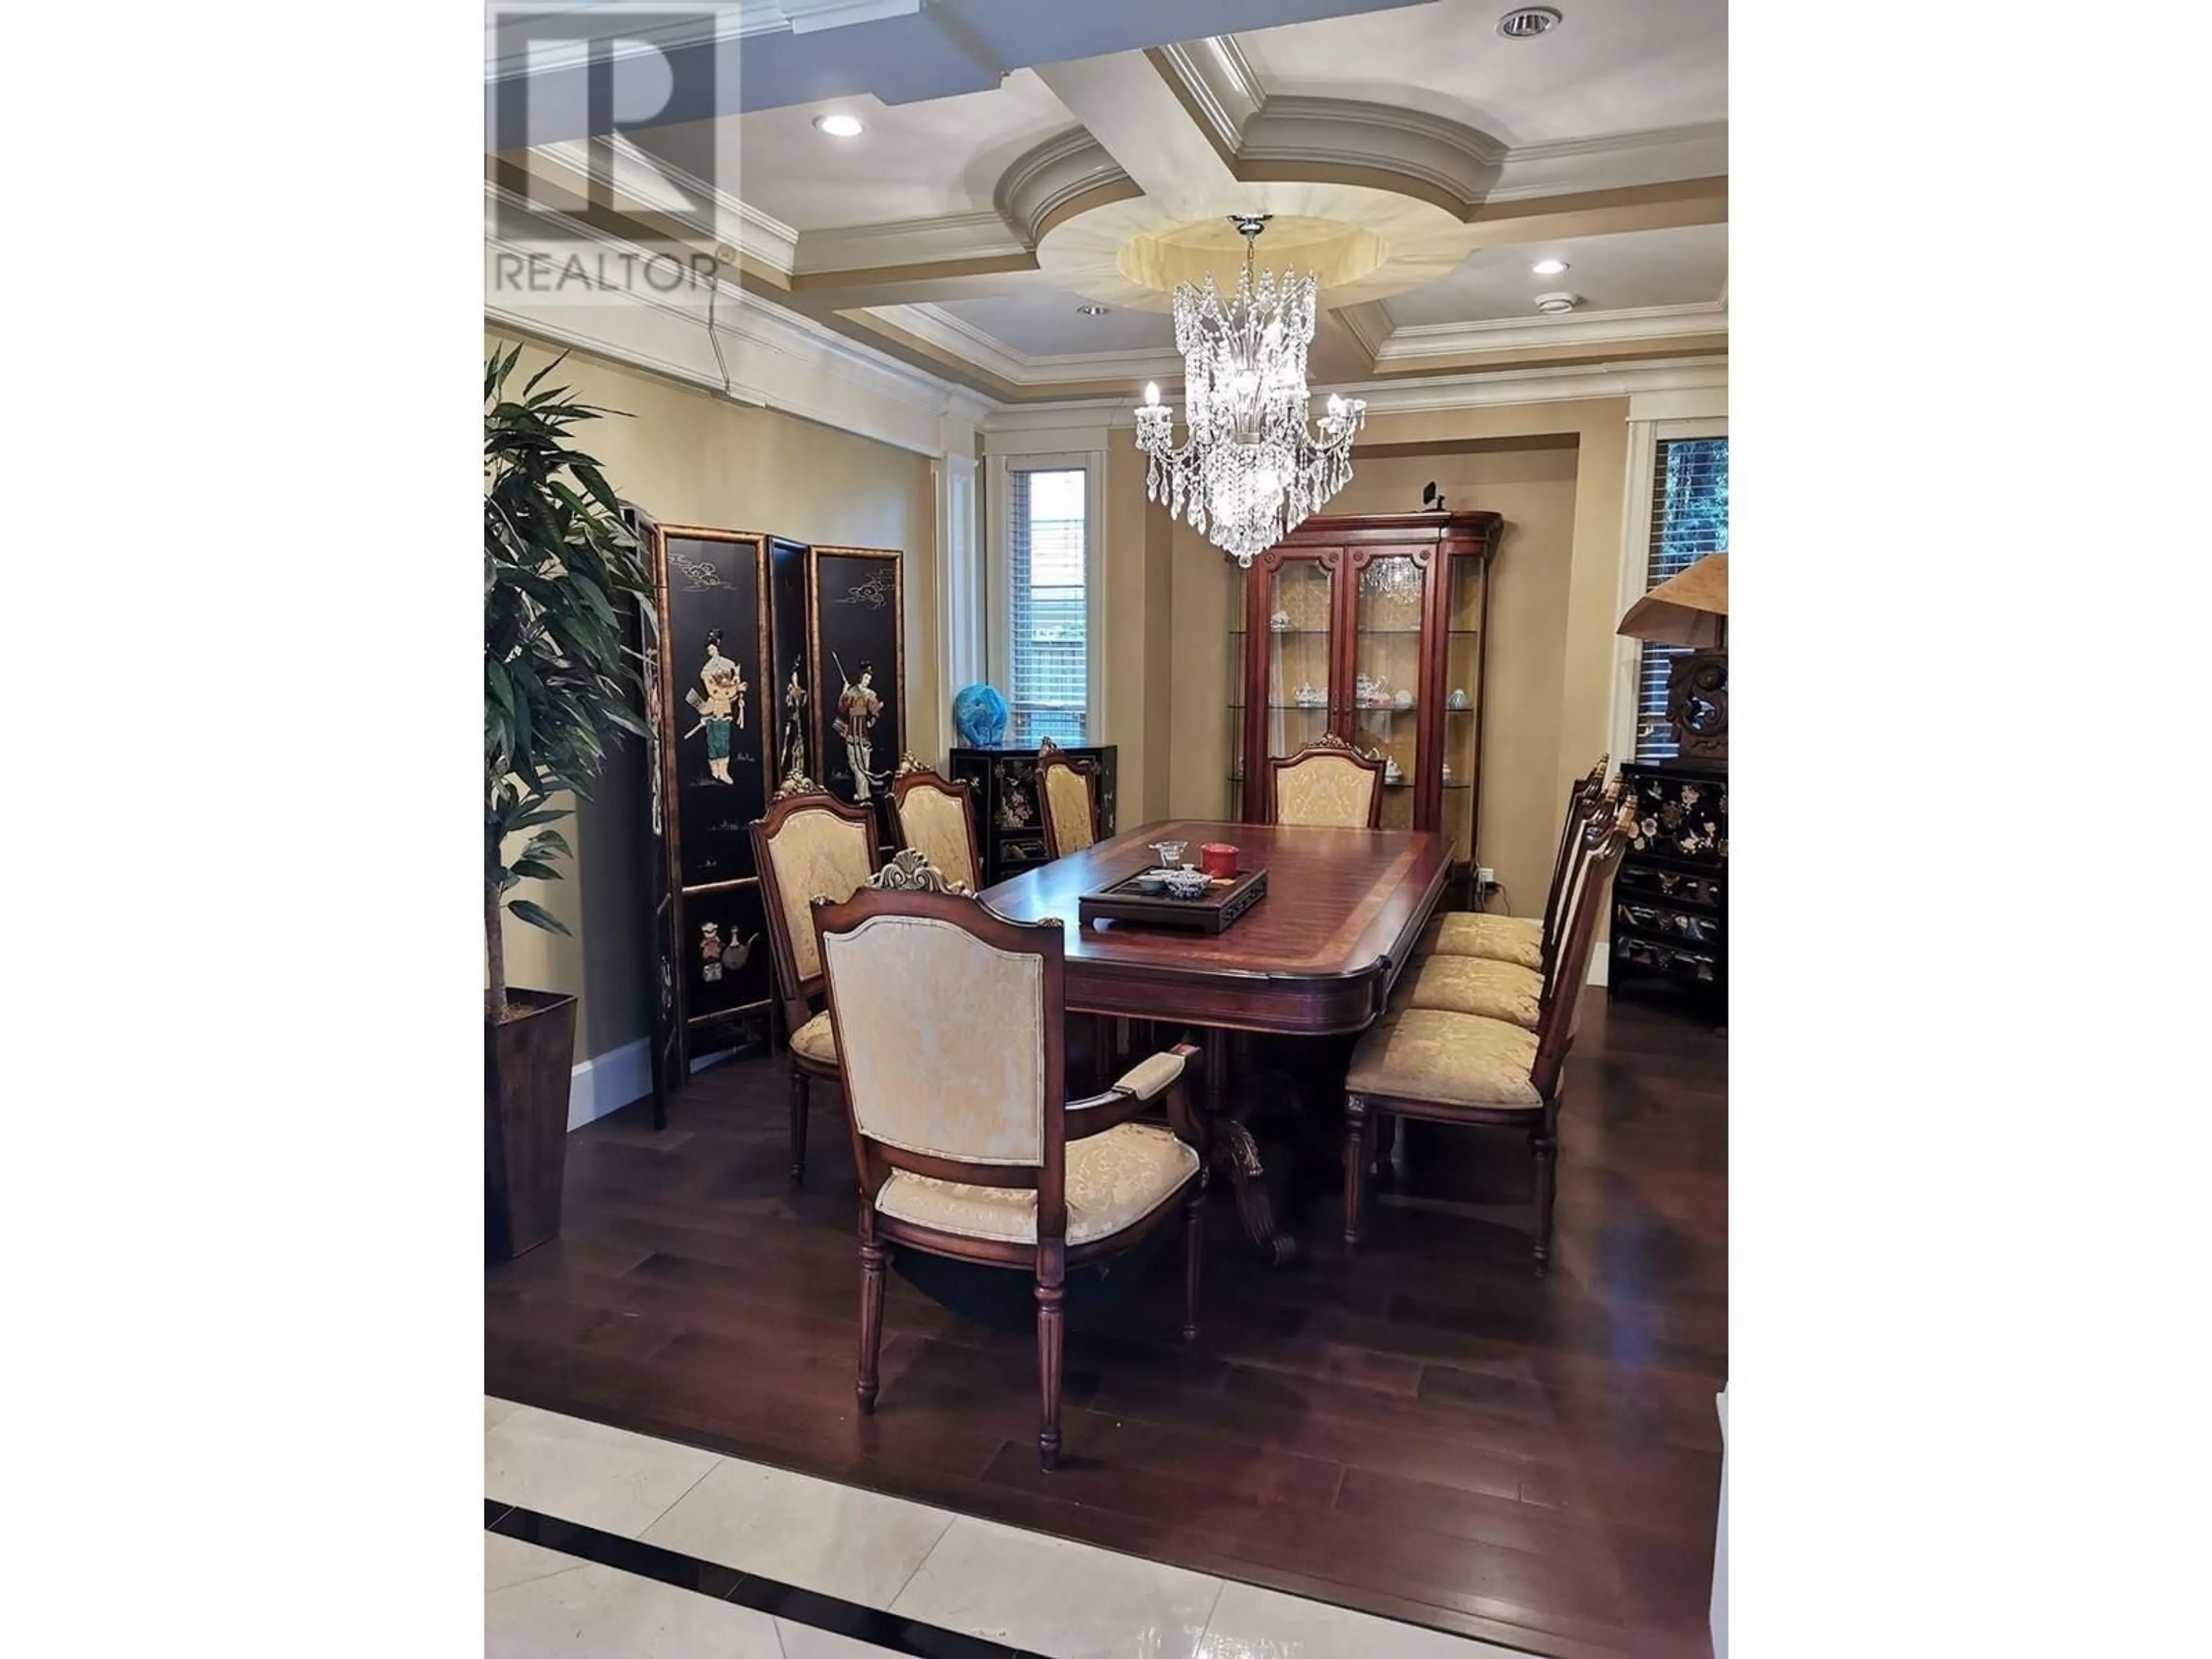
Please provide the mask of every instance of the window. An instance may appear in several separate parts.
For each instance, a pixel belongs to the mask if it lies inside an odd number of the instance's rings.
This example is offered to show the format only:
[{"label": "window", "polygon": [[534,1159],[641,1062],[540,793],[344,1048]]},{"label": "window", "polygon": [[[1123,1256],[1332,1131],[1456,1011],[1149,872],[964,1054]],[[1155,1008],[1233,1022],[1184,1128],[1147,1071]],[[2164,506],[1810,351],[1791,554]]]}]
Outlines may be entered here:
[{"label": "window", "polygon": [[1008,666],[1009,740],[1031,744],[1046,738],[1070,745],[1085,743],[1088,721],[1088,611],[1086,593],[1089,477],[1084,467],[1008,469],[1009,660]]},{"label": "window", "polygon": [[[1729,440],[1720,437],[1658,439],[1656,447],[1644,590],[1648,592],[1712,552],[1727,550],[1729,544]],[[1670,664],[1685,648],[1646,641],[1641,646],[1637,674],[1636,759],[1650,761],[1674,758],[1679,751],[1666,710]]]}]

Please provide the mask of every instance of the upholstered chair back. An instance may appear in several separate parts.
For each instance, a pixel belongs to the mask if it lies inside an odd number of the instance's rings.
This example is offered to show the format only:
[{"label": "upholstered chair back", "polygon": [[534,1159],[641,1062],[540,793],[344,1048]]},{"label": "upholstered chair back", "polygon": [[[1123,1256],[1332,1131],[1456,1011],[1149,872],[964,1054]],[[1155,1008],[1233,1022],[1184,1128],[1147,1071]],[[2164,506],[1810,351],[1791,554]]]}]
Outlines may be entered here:
[{"label": "upholstered chair back", "polygon": [[971,791],[968,783],[949,781],[925,767],[904,767],[891,784],[893,810],[904,845],[921,853],[934,866],[973,889],[981,886],[981,873],[975,837]]},{"label": "upholstered chair back", "polygon": [[860,887],[876,869],[877,848],[873,817],[866,808],[843,803],[813,786],[772,802],[768,812],[750,827],[782,996],[787,1003],[801,1002],[819,987],[821,969],[810,901],[817,896],[843,899]]},{"label": "upholstered chair back", "polygon": [[1056,858],[1088,848],[1097,840],[1095,763],[1071,761],[1059,747],[1048,739],[1040,746],[1038,775],[1048,855]]},{"label": "upholstered chair back", "polygon": [[1382,763],[1361,754],[1332,733],[1292,756],[1272,761],[1273,819],[1277,824],[1372,829],[1379,825],[1383,772]]},{"label": "upholstered chair back", "polygon": [[824,967],[863,1192],[873,1198],[894,1168],[975,1185],[1035,1188],[1039,1240],[1066,1235],[1065,940],[1060,922],[1018,923],[997,915],[971,896],[941,890],[891,890],[906,884],[886,868],[884,889],[865,888],[843,902],[816,905],[813,918]]},{"label": "upholstered chair back", "polygon": [[1600,794],[1602,810],[1586,815],[1571,847],[1563,890],[1559,949],[1546,976],[1540,1007],[1536,1050],[1530,1079],[1540,1091],[1553,1091],[1577,1030],[1579,1007],[1599,926],[1608,899],[1613,877],[1633,829],[1632,803],[1622,803],[1610,789]]},{"label": "upholstered chair back", "polygon": [[1609,754],[1571,786],[1541,922],[1541,968],[1547,976],[1557,953],[1565,921],[1567,884],[1571,864],[1594,814],[1608,813],[1614,809],[1605,802]]}]

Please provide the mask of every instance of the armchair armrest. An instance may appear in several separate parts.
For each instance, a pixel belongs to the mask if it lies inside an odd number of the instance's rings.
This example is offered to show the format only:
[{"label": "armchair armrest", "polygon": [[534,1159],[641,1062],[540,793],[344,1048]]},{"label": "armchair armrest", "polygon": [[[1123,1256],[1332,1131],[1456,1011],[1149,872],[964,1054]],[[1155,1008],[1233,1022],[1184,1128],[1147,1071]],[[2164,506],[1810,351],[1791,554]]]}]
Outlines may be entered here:
[{"label": "armchair armrest", "polygon": [[1113,1085],[1112,1092],[1127,1093],[1141,1100],[1151,1101],[1182,1077],[1184,1069],[1188,1044],[1149,1056],[1124,1073]]},{"label": "armchair armrest", "polygon": [[1187,1065],[1200,1051],[1193,1045],[1179,1044],[1139,1061],[1103,1093],[1066,1103],[1069,1139],[1078,1139],[1105,1130],[1134,1117],[1146,1104],[1165,1094],[1169,1120],[1177,1136],[1200,1146],[1183,1097],[1182,1081]]}]

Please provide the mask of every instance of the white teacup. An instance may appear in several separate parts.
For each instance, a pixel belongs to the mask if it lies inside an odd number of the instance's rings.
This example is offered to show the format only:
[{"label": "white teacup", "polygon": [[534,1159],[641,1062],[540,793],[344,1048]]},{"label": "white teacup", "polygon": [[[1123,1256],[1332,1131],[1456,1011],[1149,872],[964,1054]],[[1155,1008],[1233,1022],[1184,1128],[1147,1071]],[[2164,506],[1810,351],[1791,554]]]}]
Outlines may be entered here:
[{"label": "white teacup", "polygon": [[1211,884],[1211,878],[1203,872],[1188,865],[1164,872],[1169,896],[1180,900],[1195,899],[1205,895]]}]

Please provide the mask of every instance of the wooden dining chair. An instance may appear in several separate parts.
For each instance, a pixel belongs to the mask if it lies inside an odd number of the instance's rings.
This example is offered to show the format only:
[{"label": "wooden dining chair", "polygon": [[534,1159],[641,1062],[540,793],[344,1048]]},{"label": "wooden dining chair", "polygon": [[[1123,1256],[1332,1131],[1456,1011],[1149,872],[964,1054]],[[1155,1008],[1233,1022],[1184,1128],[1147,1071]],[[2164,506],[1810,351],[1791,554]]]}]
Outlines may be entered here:
[{"label": "wooden dining chair", "polygon": [[[1525,965],[1525,956],[1514,959],[1446,946],[1416,952],[1395,992],[1402,1006],[1432,1008],[1503,1019],[1532,1030],[1538,1026],[1543,991],[1558,957],[1570,855],[1593,820],[1617,812],[1619,785],[1603,782],[1603,763],[1574,786],[1543,917],[1534,920],[1538,932],[1535,967]],[[1521,918],[1483,918],[1488,921],[1520,923]],[[1523,943],[1516,937],[1511,945],[1517,954]],[[1461,918],[1455,916],[1440,919],[1445,926]]]},{"label": "wooden dining chair", "polygon": [[1054,860],[1092,845],[1097,840],[1099,770],[1097,761],[1072,759],[1048,737],[1040,743],[1037,764],[1038,794],[1047,859]]},{"label": "wooden dining chair", "polygon": [[1557,1132],[1565,1066],[1576,1032],[1579,1003],[1599,919],[1632,827],[1627,806],[1587,818],[1568,852],[1559,956],[1544,988],[1536,1029],[1473,1014],[1405,1006],[1396,999],[1357,1044],[1347,1075],[1344,1162],[1345,1243],[1348,1253],[1360,1244],[1366,1144],[1370,1121],[1378,1138],[1386,1116],[1526,1129],[1535,1160],[1534,1267],[1540,1277],[1548,1271],[1558,1163]]},{"label": "wooden dining chair", "polygon": [[903,756],[889,787],[893,814],[902,844],[923,853],[935,867],[976,891],[984,886],[971,785],[948,780],[909,755]]},{"label": "wooden dining chair", "polygon": [[1381,758],[1367,756],[1339,735],[1329,732],[1289,757],[1270,759],[1270,797],[1273,822],[1278,824],[1375,829],[1380,826],[1384,767]]},{"label": "wooden dining chair", "polygon": [[[933,889],[926,879],[893,891],[888,869],[884,886],[816,906],[813,917],[845,1085],[855,1161],[860,1177],[861,1313],[856,1395],[861,1413],[877,1403],[885,1269],[890,1246],[1032,1273],[1036,1310],[1042,1467],[1051,1471],[1059,1461],[1065,1280],[1067,1270],[1129,1251],[1182,1215],[1186,1248],[1184,1339],[1196,1339],[1206,1163],[1184,1091],[1184,1067],[1197,1050],[1183,1044],[1142,1060],[1101,1094],[1068,1102],[1064,1064],[1065,933],[1060,921],[1012,922],[970,896]],[[1156,1100],[1164,1105],[1166,1125],[1133,1121]]]},{"label": "wooden dining chair", "polygon": [[1478,912],[1456,912],[1440,916],[1426,926],[1413,951],[1416,957],[1440,954],[1478,957],[1512,963],[1540,975],[1545,969],[1547,944],[1556,938],[1560,895],[1571,852],[1595,797],[1608,787],[1606,775],[1610,757],[1602,755],[1595,766],[1571,787],[1543,914],[1534,917],[1498,916]]},{"label": "wooden dining chair", "polygon": [[809,902],[817,894],[842,899],[858,889],[878,867],[876,825],[870,808],[838,801],[822,786],[794,771],[775,791],[766,813],[750,826],[791,1061],[790,1179],[803,1182],[812,1080],[841,1079],[833,1027],[826,1010],[815,1005],[826,994]]}]

